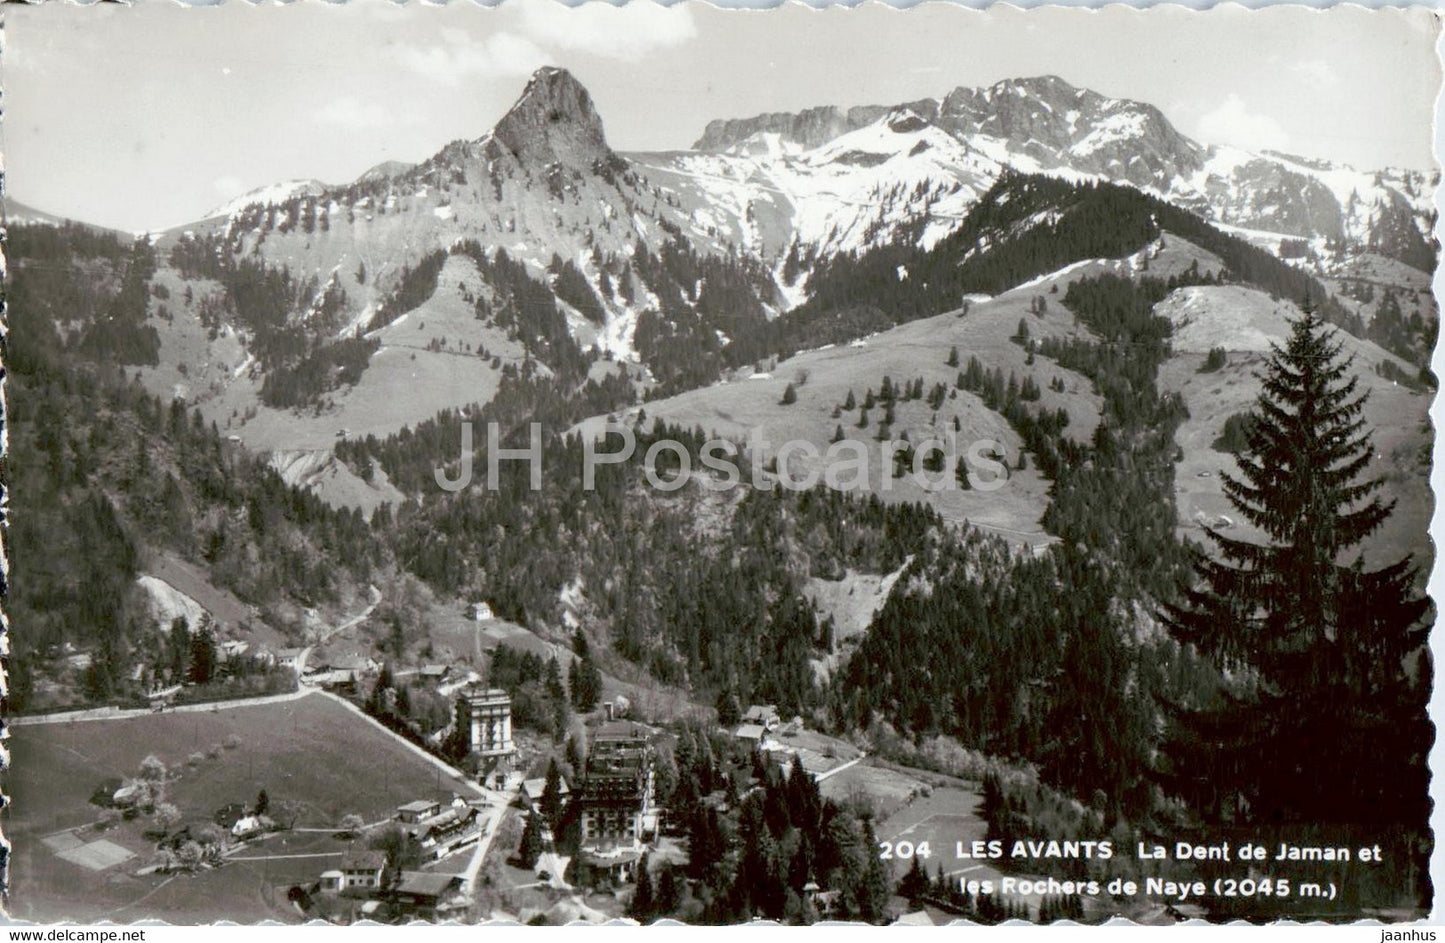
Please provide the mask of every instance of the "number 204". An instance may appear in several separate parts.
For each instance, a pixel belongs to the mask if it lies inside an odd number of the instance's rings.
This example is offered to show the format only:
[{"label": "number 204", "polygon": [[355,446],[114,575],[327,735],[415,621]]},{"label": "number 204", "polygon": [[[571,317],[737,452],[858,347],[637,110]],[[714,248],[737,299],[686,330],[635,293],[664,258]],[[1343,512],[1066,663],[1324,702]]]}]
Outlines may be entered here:
[{"label": "number 204", "polygon": [[907,840],[894,842],[888,841],[879,841],[880,859],[885,860],[891,860],[895,859],[906,860],[917,858],[926,860],[931,857],[929,842],[925,841],[915,844]]}]

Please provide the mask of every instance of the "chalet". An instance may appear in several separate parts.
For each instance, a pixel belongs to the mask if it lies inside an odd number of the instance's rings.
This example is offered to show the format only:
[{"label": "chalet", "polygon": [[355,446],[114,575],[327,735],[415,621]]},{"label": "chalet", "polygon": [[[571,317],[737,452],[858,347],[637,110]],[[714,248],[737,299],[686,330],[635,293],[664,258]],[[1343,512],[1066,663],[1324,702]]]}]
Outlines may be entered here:
[{"label": "chalet", "polygon": [[759,725],[769,732],[775,729],[781,724],[780,715],[775,705],[751,705],[744,714],[742,720],[745,725]]},{"label": "chalet", "polygon": [[463,909],[466,905],[465,899],[461,899],[462,875],[413,871],[403,871],[395,888],[386,893],[385,898],[397,909],[404,913],[434,916],[455,909]]},{"label": "chalet", "polygon": [[328,870],[321,873],[319,880],[319,890],[323,892],[338,893],[344,889],[345,876],[341,870]]},{"label": "chalet", "polygon": [[353,655],[337,657],[330,660],[327,666],[332,672],[350,672],[358,678],[363,675],[378,673],[381,666],[373,659],[354,654]]},{"label": "chalet", "polygon": [[342,890],[379,888],[382,884],[386,866],[386,855],[378,851],[356,851],[346,855],[341,864],[340,870],[343,876]]},{"label": "chalet", "polygon": [[464,846],[479,840],[477,811],[469,806],[451,808],[411,826],[408,831],[421,847],[433,857],[440,858]]},{"label": "chalet", "polygon": [[293,671],[297,669],[300,663],[300,658],[305,649],[299,648],[281,648],[275,654],[275,662],[278,667],[289,669]]},{"label": "chalet", "polygon": [[430,684],[441,683],[446,679],[450,672],[450,667],[446,665],[436,664],[422,666],[418,672],[419,676],[426,682]]},{"label": "chalet", "polygon": [[429,800],[417,800],[398,807],[395,817],[398,821],[408,824],[416,824],[441,813],[441,803]]},{"label": "chalet", "polygon": [[756,749],[762,749],[768,738],[768,732],[764,726],[757,724],[742,724],[734,732],[734,738]]},{"label": "chalet", "polygon": [[323,671],[319,671],[309,676],[311,682],[326,688],[346,692],[356,690],[359,677],[357,672],[350,670],[331,669]]}]

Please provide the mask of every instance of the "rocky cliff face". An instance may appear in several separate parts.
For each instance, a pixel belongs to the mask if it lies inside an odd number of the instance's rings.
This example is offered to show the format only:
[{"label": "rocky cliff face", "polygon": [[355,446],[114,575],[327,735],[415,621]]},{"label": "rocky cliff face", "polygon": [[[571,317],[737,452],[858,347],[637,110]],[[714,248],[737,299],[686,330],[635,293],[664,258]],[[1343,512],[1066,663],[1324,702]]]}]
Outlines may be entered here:
[{"label": "rocky cliff face", "polygon": [[739,142],[759,134],[776,134],[783,140],[810,149],[818,147],[854,128],[843,111],[833,106],[822,106],[795,113],[770,113],[743,119],[714,120],[708,123],[701,138],[693,146],[694,150],[713,152],[722,151]]},{"label": "rocky cliff face", "polygon": [[544,68],[535,73],[518,100],[494,128],[493,138],[521,162],[535,166],[558,163],[574,167],[586,167],[611,153],[606,142],[602,122],[587,91],[569,71],[557,68]]}]

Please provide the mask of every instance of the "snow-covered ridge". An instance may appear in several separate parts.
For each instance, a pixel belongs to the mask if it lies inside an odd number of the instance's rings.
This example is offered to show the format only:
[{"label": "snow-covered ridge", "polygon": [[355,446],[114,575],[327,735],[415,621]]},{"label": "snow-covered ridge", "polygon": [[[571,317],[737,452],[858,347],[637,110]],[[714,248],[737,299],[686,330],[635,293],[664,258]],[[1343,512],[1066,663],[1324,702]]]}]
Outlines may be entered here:
[{"label": "snow-covered ridge", "polygon": [[264,186],[240,195],[210,210],[204,218],[228,217],[252,205],[274,205],[282,203],[299,196],[318,196],[327,189],[325,184],[313,179],[298,179]]}]

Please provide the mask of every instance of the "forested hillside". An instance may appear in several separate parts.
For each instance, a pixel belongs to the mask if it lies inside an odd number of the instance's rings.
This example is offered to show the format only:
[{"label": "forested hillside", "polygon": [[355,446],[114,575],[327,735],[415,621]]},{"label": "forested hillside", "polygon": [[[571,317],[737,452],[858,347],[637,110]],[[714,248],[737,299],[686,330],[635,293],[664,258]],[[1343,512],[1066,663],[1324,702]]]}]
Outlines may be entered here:
[{"label": "forested hillside", "polygon": [[[157,553],[169,552],[202,565],[212,581],[258,609],[258,621],[283,632],[297,623],[299,606],[326,608],[350,596],[384,556],[358,513],[328,507],[312,495],[286,486],[263,462],[226,441],[179,401],[163,402],[134,383],[116,351],[146,351],[155,330],[144,318],[153,263],[150,247],[77,228],[24,227],[9,231],[9,328],[5,343],[8,450],[4,463],[5,489],[16,495],[9,521],[10,578],[7,615],[24,630],[13,635],[9,706],[21,710],[47,701],[102,698],[130,690],[133,671],[170,665],[168,626],[150,624],[136,580]],[[89,651],[91,665],[77,677],[62,669],[62,651]]]}]

